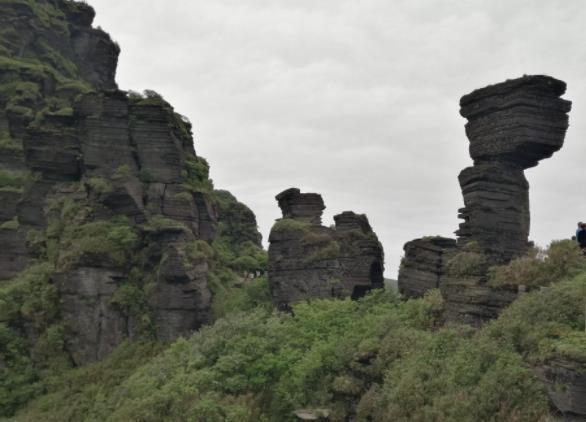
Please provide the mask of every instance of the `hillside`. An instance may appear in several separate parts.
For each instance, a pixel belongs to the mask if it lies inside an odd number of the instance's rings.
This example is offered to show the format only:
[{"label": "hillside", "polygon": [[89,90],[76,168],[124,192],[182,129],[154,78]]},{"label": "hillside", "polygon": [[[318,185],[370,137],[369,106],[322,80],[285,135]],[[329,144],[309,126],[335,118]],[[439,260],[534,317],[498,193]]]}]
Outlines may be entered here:
[{"label": "hillside", "polygon": [[198,154],[192,124],[155,91],[125,92],[114,81],[120,47],[101,29],[92,27],[94,11],[88,4],[67,0],[0,0],[0,418],[16,421],[363,421],[537,421],[586,420],[586,259],[574,241],[555,241],[544,251],[529,244],[529,187],[523,171],[562,148],[572,103],[562,98],[566,83],[547,76],[526,76],[477,90],[461,99],[474,163],[459,175],[465,204],[457,240],[432,235],[406,243],[396,292],[383,289],[384,251],[366,215],[347,211],[336,214],[333,226],[322,225],[323,198],[292,187],[275,196],[283,216],[272,226],[269,253],[263,250],[254,212],[228,191],[215,188],[207,161]]},{"label": "hillside", "polygon": [[[547,260],[547,271],[562,278],[548,280],[548,287],[525,294],[504,311],[499,318],[477,330],[465,325],[443,325],[442,318],[443,302],[438,291],[431,291],[422,299],[401,300],[395,294],[379,290],[359,300],[319,300],[294,306],[292,314],[273,313],[261,308],[249,312],[232,314],[186,339],[182,339],[164,349],[151,343],[129,343],[121,347],[103,362],[74,370],[43,383],[46,394],[30,403],[14,420],[161,421],[185,420],[204,421],[282,421],[324,416],[324,420],[395,421],[427,420],[450,421],[553,421],[562,415],[548,406],[548,392],[558,394],[556,403],[573,421],[569,408],[584,412],[583,390],[586,359],[586,336],[584,332],[584,294],[586,290],[586,270],[582,259],[565,266],[573,252],[560,253],[560,246],[554,245]],[[524,258],[523,262],[502,268],[523,277],[527,272],[518,270],[539,267],[539,259]]]}]

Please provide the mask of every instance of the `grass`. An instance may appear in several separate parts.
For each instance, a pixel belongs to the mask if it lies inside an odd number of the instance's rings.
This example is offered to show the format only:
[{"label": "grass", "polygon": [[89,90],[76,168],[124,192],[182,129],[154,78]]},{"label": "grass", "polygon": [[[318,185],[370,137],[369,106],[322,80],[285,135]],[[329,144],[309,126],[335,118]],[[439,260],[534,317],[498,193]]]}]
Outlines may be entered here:
[{"label": "grass", "polygon": [[276,222],[273,226],[271,230],[271,234],[282,235],[286,235],[297,234],[302,235],[307,232],[308,232],[310,228],[310,224],[304,221],[288,218],[282,218]]}]

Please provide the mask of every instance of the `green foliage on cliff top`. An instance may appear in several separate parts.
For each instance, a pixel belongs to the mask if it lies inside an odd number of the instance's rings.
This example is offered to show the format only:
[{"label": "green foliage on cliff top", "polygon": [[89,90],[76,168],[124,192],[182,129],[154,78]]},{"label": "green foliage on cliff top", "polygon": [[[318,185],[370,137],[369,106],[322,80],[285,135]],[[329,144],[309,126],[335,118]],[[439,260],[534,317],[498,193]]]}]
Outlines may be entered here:
[{"label": "green foliage on cliff top", "polygon": [[276,221],[271,230],[271,232],[278,234],[302,234],[308,230],[310,226],[310,224],[304,221],[299,220],[290,218],[283,218]]}]

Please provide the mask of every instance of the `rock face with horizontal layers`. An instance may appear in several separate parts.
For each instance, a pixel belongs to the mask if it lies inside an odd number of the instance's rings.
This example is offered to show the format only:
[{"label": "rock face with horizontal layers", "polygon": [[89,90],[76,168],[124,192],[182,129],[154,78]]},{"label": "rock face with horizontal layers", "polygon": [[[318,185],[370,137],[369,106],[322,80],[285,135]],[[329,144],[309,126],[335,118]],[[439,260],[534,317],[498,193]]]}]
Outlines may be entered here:
[{"label": "rock face with horizontal layers", "polygon": [[[526,252],[529,247],[528,237],[530,225],[529,198],[529,185],[524,174],[524,169],[537,165],[538,161],[549,157],[563,145],[571,103],[561,97],[567,88],[565,83],[550,76],[527,76],[479,89],[461,98],[461,115],[467,118],[466,133],[470,142],[470,152],[474,165],[463,170],[459,176],[465,206],[460,211],[460,216],[464,221],[457,232],[458,244],[461,248],[472,242],[480,253],[484,255],[485,262],[480,271],[474,270],[469,274],[457,274],[446,278],[442,284],[442,292],[446,301],[446,315],[448,319],[477,324],[497,316],[502,308],[516,298],[516,291],[510,287],[492,288],[487,285],[486,268],[491,265],[504,264]],[[452,257],[456,261],[467,259],[466,252]]]},{"label": "rock face with horizontal layers", "polygon": [[567,88],[565,83],[550,77],[537,75],[519,78],[477,90],[463,97],[460,102],[462,116],[467,118],[466,133],[470,142],[470,155],[474,161],[474,166],[466,168],[460,173],[459,180],[464,198],[465,207],[460,210],[460,216],[464,221],[457,232],[459,243],[474,241],[496,262],[505,262],[524,253],[528,247],[528,236],[530,223],[528,185],[523,170],[537,165],[538,161],[549,157],[562,147],[568,124],[568,114],[572,103],[561,98]]},{"label": "rock face with horizontal layers", "polygon": [[415,298],[422,297],[428,290],[432,289],[439,288],[441,280],[444,275],[444,260],[449,250],[453,250],[456,246],[456,241],[445,237],[435,236],[416,239],[405,244],[404,249],[405,255],[401,262],[401,266],[399,270],[398,285],[399,290],[402,295],[409,298]]},{"label": "rock face with horizontal layers", "polygon": [[[43,0],[36,2],[9,0],[0,4],[0,194],[0,285],[27,272],[33,264],[41,263],[51,270],[49,289],[56,290],[58,311],[53,319],[44,321],[44,329],[63,326],[65,349],[74,364],[84,364],[103,358],[125,339],[147,335],[168,340],[193,330],[210,321],[211,294],[208,284],[209,267],[205,253],[218,235],[219,210],[206,161],[195,153],[190,123],[152,90],[142,95],[119,91],[114,80],[119,48],[104,31],[91,27],[95,12],[88,4],[62,0]],[[236,212],[223,216],[224,226],[240,228],[259,248],[260,238],[253,213],[232,226],[229,221]],[[1,322],[16,330],[39,322],[28,320],[26,315],[12,314]],[[33,344],[42,333],[26,341]]]},{"label": "rock face with horizontal layers", "polygon": [[269,238],[270,245],[269,250],[268,276],[273,302],[281,309],[288,309],[289,305],[302,300],[316,298],[325,298],[360,297],[373,288],[383,287],[384,256],[382,247],[365,216],[349,212],[344,212],[334,217],[335,226],[331,228],[322,226],[321,221],[322,212],[325,207],[321,195],[313,193],[301,193],[299,189],[291,188],[275,196],[283,213],[283,218],[277,221],[271,231]]},{"label": "rock face with horizontal layers", "polygon": [[470,142],[470,152],[474,165],[463,170],[459,176],[465,206],[459,210],[459,216],[464,220],[457,231],[457,248],[452,240],[442,239],[439,244],[430,241],[424,242],[420,239],[407,243],[398,282],[400,291],[408,297],[421,296],[427,289],[439,287],[446,302],[446,319],[476,325],[494,317],[516,297],[517,292],[510,288],[493,288],[487,285],[487,269],[492,265],[503,264],[525,253],[529,246],[528,237],[530,225],[529,200],[529,186],[523,171],[537,164],[539,160],[549,157],[563,145],[571,103],[561,98],[566,88],[565,83],[549,76],[526,76],[477,90],[461,98],[461,115],[467,118],[466,133]]}]

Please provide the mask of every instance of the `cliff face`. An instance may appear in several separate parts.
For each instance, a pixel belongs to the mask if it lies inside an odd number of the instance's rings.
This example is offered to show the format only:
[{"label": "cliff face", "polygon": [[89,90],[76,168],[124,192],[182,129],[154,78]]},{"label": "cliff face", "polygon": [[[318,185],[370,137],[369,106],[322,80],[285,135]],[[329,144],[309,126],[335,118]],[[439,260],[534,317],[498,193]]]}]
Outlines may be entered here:
[{"label": "cliff face", "polygon": [[313,193],[300,193],[299,189],[291,188],[279,194],[276,198],[283,213],[283,218],[277,221],[271,231],[269,238],[268,278],[274,304],[281,309],[287,309],[290,304],[306,299],[317,298],[325,298],[360,297],[373,288],[379,288],[383,286],[384,257],[382,248],[365,215],[358,215],[352,212],[344,212],[334,217],[335,226],[330,228],[321,225],[321,216],[325,206],[320,195]]},{"label": "cliff face", "polygon": [[[237,200],[223,201],[213,189],[207,162],[194,151],[191,124],[152,90],[142,95],[119,91],[114,80],[119,48],[104,31],[90,27],[95,13],[89,5],[63,0],[13,0],[0,2],[0,202],[0,288],[0,323],[33,346],[54,330],[63,332],[61,347],[76,365],[101,359],[126,338],[150,336],[169,340],[209,322],[212,297],[207,279],[216,255],[212,243],[222,239],[217,226],[234,227],[233,219],[253,243],[246,253],[262,254],[255,218],[250,210],[236,207]],[[16,291],[45,295],[46,301],[28,309]],[[241,233],[228,233],[236,239]],[[29,275],[40,271],[43,277]]]}]

